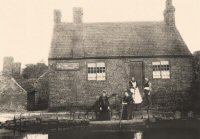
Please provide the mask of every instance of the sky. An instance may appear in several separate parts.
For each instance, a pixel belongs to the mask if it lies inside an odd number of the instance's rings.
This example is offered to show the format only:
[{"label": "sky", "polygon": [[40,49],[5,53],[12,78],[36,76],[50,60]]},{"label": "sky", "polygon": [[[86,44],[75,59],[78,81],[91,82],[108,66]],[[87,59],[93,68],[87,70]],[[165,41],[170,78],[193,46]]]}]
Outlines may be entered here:
[{"label": "sky", "polygon": [[[53,13],[54,9],[59,9],[62,13],[62,22],[72,22],[72,7],[82,7],[84,13],[83,18],[83,22],[110,22],[141,21],[163,21],[163,12],[165,8],[165,0],[0,0],[0,72],[2,69],[3,57],[8,56],[13,56],[16,62],[21,62],[23,66],[27,64],[40,62],[43,61],[47,63],[48,59],[48,54],[51,42],[53,27]],[[175,6],[176,10],[175,14],[176,18],[176,25],[184,40],[188,47],[192,53],[200,49],[200,0],[173,0],[173,5]]]}]

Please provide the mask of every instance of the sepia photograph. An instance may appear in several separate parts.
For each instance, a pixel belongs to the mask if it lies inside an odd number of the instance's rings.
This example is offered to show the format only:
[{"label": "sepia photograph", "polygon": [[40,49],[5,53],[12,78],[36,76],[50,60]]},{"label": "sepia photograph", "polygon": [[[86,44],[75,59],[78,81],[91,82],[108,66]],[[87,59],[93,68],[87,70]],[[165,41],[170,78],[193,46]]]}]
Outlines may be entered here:
[{"label": "sepia photograph", "polygon": [[200,34],[200,0],[194,0],[0,0],[0,127],[0,139],[200,139]]}]

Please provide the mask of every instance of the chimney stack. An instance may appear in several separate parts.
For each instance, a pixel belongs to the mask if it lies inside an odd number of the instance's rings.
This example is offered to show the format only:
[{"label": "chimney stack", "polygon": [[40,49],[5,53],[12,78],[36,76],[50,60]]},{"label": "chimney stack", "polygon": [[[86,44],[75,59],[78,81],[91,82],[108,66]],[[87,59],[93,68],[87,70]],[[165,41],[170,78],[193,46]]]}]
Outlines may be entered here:
[{"label": "chimney stack", "polygon": [[76,7],[74,8],[73,9],[73,22],[75,27],[73,31],[73,45],[72,56],[75,58],[79,58],[84,56],[83,43],[83,28],[82,24],[83,10],[84,9]]},{"label": "chimney stack", "polygon": [[60,10],[54,10],[54,23],[57,24],[61,23],[61,14]]},{"label": "chimney stack", "polygon": [[78,7],[74,7],[73,10],[73,20],[74,24],[82,24],[83,13],[83,9]]},{"label": "chimney stack", "polygon": [[167,25],[171,27],[175,27],[175,8],[172,3],[172,0],[166,0],[166,8],[164,12],[164,20]]},{"label": "chimney stack", "polygon": [[13,62],[12,71],[12,76],[15,78],[19,78],[20,77],[21,69],[21,63],[19,62],[15,62],[14,64]]},{"label": "chimney stack", "polygon": [[12,69],[14,58],[12,57],[4,57],[3,62],[3,75],[10,77],[12,76]]}]

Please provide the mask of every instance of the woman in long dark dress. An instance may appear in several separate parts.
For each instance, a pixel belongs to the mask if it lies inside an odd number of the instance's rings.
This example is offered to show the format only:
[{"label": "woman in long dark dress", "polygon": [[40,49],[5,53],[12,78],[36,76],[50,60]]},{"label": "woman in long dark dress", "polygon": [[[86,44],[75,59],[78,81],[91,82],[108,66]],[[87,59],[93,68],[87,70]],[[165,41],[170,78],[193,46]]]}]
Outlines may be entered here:
[{"label": "woman in long dark dress", "polygon": [[100,120],[105,121],[106,120],[110,120],[110,107],[107,95],[106,96],[106,91],[103,91],[103,93],[101,97],[100,95],[99,101],[99,105],[100,115],[99,116]]}]

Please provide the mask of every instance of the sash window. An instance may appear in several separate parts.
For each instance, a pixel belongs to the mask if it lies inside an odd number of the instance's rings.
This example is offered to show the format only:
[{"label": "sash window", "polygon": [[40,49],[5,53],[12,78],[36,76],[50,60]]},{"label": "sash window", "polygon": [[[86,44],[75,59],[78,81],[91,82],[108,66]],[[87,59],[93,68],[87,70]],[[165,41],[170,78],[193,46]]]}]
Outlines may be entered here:
[{"label": "sash window", "polygon": [[96,81],[106,80],[106,75],[105,71],[106,71],[105,63],[103,62],[99,62],[97,63],[88,63],[87,68],[88,66],[88,80],[98,80]]},{"label": "sash window", "polygon": [[170,77],[170,70],[169,61],[161,61],[159,62],[152,62],[153,70],[153,78],[156,79],[169,79]]}]

